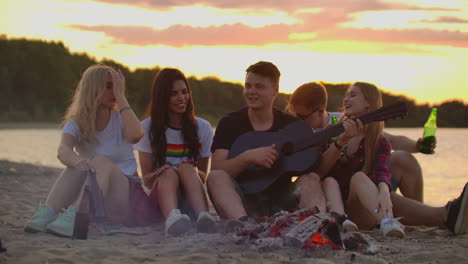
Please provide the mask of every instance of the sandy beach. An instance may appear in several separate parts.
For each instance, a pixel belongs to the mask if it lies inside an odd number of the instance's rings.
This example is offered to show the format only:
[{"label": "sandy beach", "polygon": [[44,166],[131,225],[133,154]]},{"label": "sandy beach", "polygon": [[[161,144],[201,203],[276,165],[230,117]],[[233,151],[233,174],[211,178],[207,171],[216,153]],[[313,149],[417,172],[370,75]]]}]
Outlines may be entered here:
[{"label": "sandy beach", "polygon": [[443,229],[407,227],[405,239],[394,239],[382,237],[377,229],[364,233],[372,237],[376,249],[374,254],[364,254],[357,252],[324,248],[313,250],[290,248],[261,252],[246,244],[236,244],[231,235],[222,233],[210,234],[197,234],[194,230],[181,237],[165,237],[162,226],[155,225],[148,228],[148,232],[143,235],[120,234],[104,235],[92,227],[87,240],[76,240],[61,238],[45,233],[30,234],[23,231],[23,225],[32,216],[40,200],[44,201],[51,186],[61,170],[59,169],[0,160],[0,238],[7,251],[0,254],[0,263],[468,263],[468,234],[456,236]]}]

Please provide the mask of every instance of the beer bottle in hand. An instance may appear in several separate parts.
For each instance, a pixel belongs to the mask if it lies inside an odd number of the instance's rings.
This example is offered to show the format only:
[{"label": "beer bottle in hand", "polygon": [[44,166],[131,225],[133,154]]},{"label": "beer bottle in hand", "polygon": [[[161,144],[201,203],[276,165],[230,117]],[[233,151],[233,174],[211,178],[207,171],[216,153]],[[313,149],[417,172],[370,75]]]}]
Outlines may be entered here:
[{"label": "beer bottle in hand", "polygon": [[[332,126],[336,125],[338,122],[337,117],[334,115],[332,115],[331,118],[332,122]],[[333,137],[332,136],[331,140],[334,141],[337,139],[337,136]]]},{"label": "beer bottle in hand", "polygon": [[431,114],[430,115],[427,121],[424,126],[424,129],[422,141],[420,145],[420,152],[426,154],[432,154],[431,147],[431,145],[435,142],[436,138],[435,137],[437,126],[436,122],[437,120],[437,108],[432,108]]}]

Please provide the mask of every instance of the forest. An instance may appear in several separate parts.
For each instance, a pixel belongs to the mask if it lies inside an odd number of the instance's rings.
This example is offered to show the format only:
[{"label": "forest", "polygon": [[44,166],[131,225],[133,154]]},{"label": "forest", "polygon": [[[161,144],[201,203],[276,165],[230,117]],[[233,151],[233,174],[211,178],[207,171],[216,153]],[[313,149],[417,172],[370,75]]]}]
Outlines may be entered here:
[{"label": "forest", "polygon": [[[91,65],[101,63],[120,69],[126,78],[126,94],[130,103],[139,117],[143,120],[146,106],[148,104],[151,85],[154,77],[161,68],[157,65],[153,68],[138,68],[131,70],[126,66],[111,59],[105,59],[98,61],[86,53],[72,53],[62,42],[51,42],[39,40],[17,39],[11,39],[1,35],[0,43],[0,122],[61,122],[65,111],[70,102],[82,72]],[[215,127],[222,116],[246,106],[242,95],[243,86],[239,83],[227,82],[214,77],[198,78],[190,75],[188,79],[193,92],[196,115],[206,119]],[[386,125],[393,127],[419,127],[423,126],[433,106],[438,108],[438,127],[468,127],[468,105],[459,100],[446,101],[437,105],[417,104],[414,99],[403,96],[383,93],[384,106],[399,101],[405,101],[408,105],[408,114],[405,118],[388,121]],[[338,111],[348,83],[325,83],[329,94],[328,111]],[[284,110],[290,94],[280,93],[275,102],[275,107]],[[239,71],[245,70],[240,66]]]}]

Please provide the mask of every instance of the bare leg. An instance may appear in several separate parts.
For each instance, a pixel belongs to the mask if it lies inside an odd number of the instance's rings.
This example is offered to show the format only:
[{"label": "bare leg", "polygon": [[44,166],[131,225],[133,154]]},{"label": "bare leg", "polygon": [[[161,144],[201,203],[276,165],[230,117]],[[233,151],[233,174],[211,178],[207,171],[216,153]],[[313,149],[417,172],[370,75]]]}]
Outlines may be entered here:
[{"label": "bare leg", "polygon": [[67,166],[60,175],[55,182],[48,195],[45,205],[55,210],[55,212],[59,212],[63,208],[67,207],[77,200],[86,178],[86,173]]},{"label": "bare leg", "polygon": [[152,190],[157,190],[157,195],[158,201],[162,214],[167,218],[172,210],[178,208],[178,195],[179,181],[179,177],[175,169],[168,169],[161,174],[154,183]]},{"label": "bare leg", "polygon": [[103,193],[106,211],[110,219],[121,224],[127,216],[129,208],[129,203],[128,199],[129,195],[129,185],[127,176],[124,175],[117,166],[112,163],[109,159],[103,156],[97,156],[91,161],[96,171],[96,179],[99,186]]},{"label": "bare leg", "polygon": [[447,210],[443,207],[435,207],[429,206],[419,202],[402,196],[391,192],[390,196],[392,201],[394,215],[397,217],[401,216],[404,218],[400,221],[404,224],[409,225],[443,226],[444,226],[446,222],[447,216]]},{"label": "bare leg", "polygon": [[315,206],[319,208],[320,212],[326,212],[326,202],[325,195],[322,189],[319,175],[315,173],[309,173],[301,176],[297,179],[296,186],[296,192],[298,197],[299,203],[299,208],[311,208],[315,207]]},{"label": "bare leg", "polygon": [[392,152],[390,162],[390,168],[392,175],[399,183],[400,191],[404,196],[423,203],[423,180],[422,171],[420,166],[416,158],[409,152],[400,150]]},{"label": "bare leg", "polygon": [[192,164],[184,163],[178,166],[178,171],[180,182],[184,190],[186,196],[188,200],[196,215],[198,215],[202,211],[208,211],[208,206],[205,192],[202,185],[201,180],[196,169]]},{"label": "bare leg", "polygon": [[350,192],[347,203],[347,212],[350,218],[353,222],[357,224],[360,229],[370,229],[382,220],[382,217],[377,214],[374,210],[378,207],[378,197],[379,191],[377,186],[372,182],[368,176],[361,172],[356,172],[352,177],[350,185]]},{"label": "bare leg", "polygon": [[331,177],[326,177],[322,182],[322,188],[325,194],[328,211],[333,211],[340,214],[344,215],[345,213],[344,207],[343,203],[340,189],[338,183],[335,179]]},{"label": "bare leg", "polygon": [[215,170],[210,172],[207,181],[207,186],[211,194],[213,199],[212,201],[215,205],[220,214],[224,217],[229,218],[233,218],[237,219],[243,216],[247,215],[241,199],[234,186],[231,176],[224,171],[220,170]]}]

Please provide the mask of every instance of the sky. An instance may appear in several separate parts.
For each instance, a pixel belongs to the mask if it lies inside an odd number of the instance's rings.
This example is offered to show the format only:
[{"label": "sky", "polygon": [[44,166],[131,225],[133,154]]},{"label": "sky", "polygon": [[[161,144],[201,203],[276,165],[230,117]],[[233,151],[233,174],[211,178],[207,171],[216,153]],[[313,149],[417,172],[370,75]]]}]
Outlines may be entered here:
[{"label": "sky", "polygon": [[10,38],[23,38],[61,41],[73,52],[85,52],[97,59],[110,58],[133,69],[140,67],[177,67],[187,75],[196,77],[215,76],[223,80],[243,83],[247,66],[261,60],[270,61],[277,65],[281,72],[280,92],[291,93],[303,83],[319,80],[332,83],[362,81],[371,82],[389,93],[406,95],[420,103],[432,104],[454,99],[468,102],[468,0],[229,0],[96,0],[92,1],[72,0],[1,0],[0,5],[0,33]]}]

